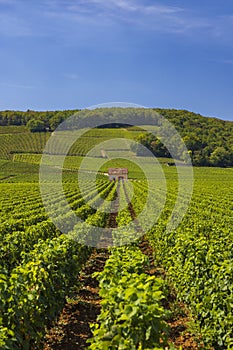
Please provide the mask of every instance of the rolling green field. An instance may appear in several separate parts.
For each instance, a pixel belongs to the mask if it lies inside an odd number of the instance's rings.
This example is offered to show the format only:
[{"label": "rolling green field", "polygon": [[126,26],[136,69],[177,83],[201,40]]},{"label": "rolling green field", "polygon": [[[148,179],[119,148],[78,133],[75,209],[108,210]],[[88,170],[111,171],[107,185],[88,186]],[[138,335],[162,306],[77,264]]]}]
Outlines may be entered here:
[{"label": "rolling green field", "polygon": [[[13,160],[14,159],[23,159],[23,155],[34,154],[35,156],[42,153],[46,144],[52,133],[48,132],[32,133],[28,132],[26,128],[22,126],[9,126],[5,127],[0,127],[0,142],[1,146],[0,153],[0,158]],[[89,150],[98,143],[110,140],[115,137],[133,139],[137,137],[138,133],[137,131],[133,131],[126,129],[93,129],[81,136],[72,146],[69,151],[69,155],[79,156],[86,155]],[[62,135],[64,139],[64,145],[67,137],[69,141],[69,132],[65,133],[63,131]],[[56,151],[63,155],[63,150],[62,148]],[[128,151],[128,146],[126,142],[123,147]],[[20,154],[21,158],[16,157]],[[99,156],[102,154],[96,154]]]},{"label": "rolling green field", "polygon": [[[85,172],[97,168],[101,174],[93,184],[88,175],[82,179],[82,193],[77,182],[77,173],[83,158],[80,156],[100,142],[116,137],[133,139],[137,131],[107,129],[90,131],[89,135],[79,140],[65,160],[63,174],[63,186],[67,204],[60,196],[55,186],[50,198],[44,199],[54,204],[59,227],[69,223],[70,215],[64,213],[64,207],[69,206],[84,222],[72,227],[70,234],[65,235],[54,225],[44,207],[40,192],[39,179],[39,166],[41,159],[41,153],[49,135],[45,133],[35,134],[12,131],[7,126],[6,135],[1,130],[0,175],[0,237],[1,270],[0,275],[0,349],[43,349],[43,338],[47,327],[60,314],[65,302],[65,298],[93,249],[70,237],[87,237],[90,233],[86,223],[98,227],[106,227],[110,215],[104,211],[116,197],[117,193],[121,203],[126,203],[126,196],[132,193],[131,204],[136,214],[141,213],[147,200],[148,182],[142,170],[134,164],[137,159],[134,154],[130,153],[130,160],[110,159],[113,155],[109,153],[109,158],[91,157]],[[168,159],[164,159],[161,166],[166,182],[165,206],[158,220],[145,235],[152,248],[156,267],[165,269],[165,280],[144,274],[147,260],[138,247],[141,238],[135,239],[136,228],[132,222],[132,215],[128,206],[118,211],[116,221],[120,230],[113,238],[115,243],[120,244],[132,236],[132,242],[126,245],[109,249],[110,256],[103,270],[98,277],[103,304],[98,324],[93,331],[93,337],[90,343],[90,349],[168,349],[165,333],[167,332],[166,313],[161,303],[164,297],[164,283],[172,286],[179,300],[186,305],[193,321],[191,330],[204,345],[204,349],[233,349],[233,343],[233,216],[233,169],[212,168],[210,167],[194,168],[194,185],[192,199],[181,224],[171,232],[166,232],[166,225],[173,209],[177,194],[177,169],[166,165]],[[129,168],[129,180],[126,184],[110,182],[105,174],[110,166]],[[164,192],[160,179],[152,176],[154,186],[153,195],[155,203],[163,200]],[[92,205],[98,203],[96,188],[101,197],[107,200],[96,209]],[[144,164],[149,173],[154,171],[150,158]],[[143,214],[142,220],[146,223],[149,215],[153,214],[148,206],[148,212]],[[130,152],[127,142],[118,152]],[[48,170],[55,171],[50,163],[47,162]],[[111,152],[109,145],[104,151]],[[112,152],[117,148],[112,145]],[[131,221],[131,226],[124,228]],[[60,204],[60,212],[56,207]]]}]

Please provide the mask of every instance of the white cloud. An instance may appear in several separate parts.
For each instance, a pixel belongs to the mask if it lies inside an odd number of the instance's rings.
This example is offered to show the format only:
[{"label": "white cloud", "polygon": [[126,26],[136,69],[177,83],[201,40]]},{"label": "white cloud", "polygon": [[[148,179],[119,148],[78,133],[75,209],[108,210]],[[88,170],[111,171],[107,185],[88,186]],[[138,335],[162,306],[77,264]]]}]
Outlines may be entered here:
[{"label": "white cloud", "polygon": [[16,0],[0,0],[0,5],[11,5],[16,4]]},{"label": "white cloud", "polygon": [[75,73],[67,73],[63,74],[64,77],[71,80],[78,80],[79,79],[79,75]]},{"label": "white cloud", "polygon": [[87,23],[97,24],[99,26],[114,23],[121,21],[127,23],[133,26],[141,26],[145,29],[152,31],[156,31],[172,33],[189,33],[193,34],[192,30],[214,30],[214,24],[209,19],[195,15],[187,8],[165,5],[158,1],[152,5],[144,0],[79,0],[75,1],[69,0],[66,1],[62,0],[43,0],[47,5],[46,15],[60,18],[63,20],[79,22],[83,20]]},{"label": "white cloud", "polygon": [[182,11],[183,9],[179,7],[162,5],[161,4],[151,5],[146,5],[145,2],[141,1],[123,0],[90,0],[82,1],[80,0],[76,2],[76,6],[83,5],[97,5],[103,9],[119,9],[124,10],[129,12],[133,12],[136,11],[150,14],[151,13],[174,13]]},{"label": "white cloud", "polygon": [[11,88],[24,89],[34,89],[35,87],[35,86],[23,84],[18,83],[14,83],[0,82],[0,86],[7,88]]},{"label": "white cloud", "polygon": [[224,59],[226,60],[221,60],[220,63],[223,63],[232,65],[233,63],[233,59]]},{"label": "white cloud", "polygon": [[[192,36],[200,39],[211,38],[215,40],[232,40],[233,20],[233,16],[229,15],[224,17],[219,14],[215,16],[196,12],[187,5],[184,7],[173,6],[164,4],[161,0],[152,2],[148,0],[39,0],[35,3],[31,1],[27,9],[27,19],[24,15],[25,2],[21,0],[17,0],[17,6],[15,0],[0,0],[0,4],[12,4],[12,11],[3,11],[0,15],[0,33],[9,36],[47,36],[50,32],[46,28],[53,29],[50,34],[61,33],[65,33],[67,27],[69,31],[73,25],[86,24],[100,27],[115,24],[120,25],[127,22],[131,28],[137,28],[145,30],[171,34]],[[36,19],[35,23],[32,19]]]},{"label": "white cloud", "polygon": [[1,13],[0,16],[0,33],[7,36],[15,36],[13,37],[27,36],[31,35],[31,32],[27,23],[22,19],[12,14],[5,13]]},{"label": "white cloud", "polygon": [[63,7],[67,13],[73,12],[79,13],[85,12],[94,14],[101,13],[107,13],[118,16],[122,10],[125,15],[137,12],[146,15],[152,15],[159,14],[157,15],[171,14],[178,13],[184,11],[181,7],[169,6],[159,4],[155,5],[146,5],[142,0],[138,1],[124,0],[84,0],[70,1],[64,2],[60,0],[54,0],[50,1],[44,0],[46,5],[52,10],[59,11]]}]

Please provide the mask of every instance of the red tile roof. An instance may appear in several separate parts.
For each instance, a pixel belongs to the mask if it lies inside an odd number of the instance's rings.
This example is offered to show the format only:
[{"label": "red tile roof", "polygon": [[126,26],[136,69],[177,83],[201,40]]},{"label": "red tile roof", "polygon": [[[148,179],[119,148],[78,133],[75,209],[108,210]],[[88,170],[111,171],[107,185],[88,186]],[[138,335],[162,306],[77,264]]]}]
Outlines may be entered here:
[{"label": "red tile roof", "polygon": [[128,169],[126,168],[109,168],[108,170],[108,174],[111,175],[115,175],[128,174]]}]

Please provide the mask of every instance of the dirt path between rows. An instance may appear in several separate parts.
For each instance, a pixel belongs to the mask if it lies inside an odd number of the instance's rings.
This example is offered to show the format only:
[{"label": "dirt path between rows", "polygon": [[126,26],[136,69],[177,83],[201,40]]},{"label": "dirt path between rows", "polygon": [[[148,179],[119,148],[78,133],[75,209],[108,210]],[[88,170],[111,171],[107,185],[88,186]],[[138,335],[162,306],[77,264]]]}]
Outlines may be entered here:
[{"label": "dirt path between rows", "polygon": [[108,249],[106,248],[112,244],[111,229],[117,227],[116,217],[117,217],[119,201],[119,186],[117,186],[117,193],[116,200],[112,204],[111,210],[107,224],[109,231],[109,237],[104,236],[100,237],[99,248],[94,250],[87,262],[78,278],[78,282],[81,286],[64,307],[57,322],[54,325],[48,332],[46,336],[43,350],[79,350],[86,349],[88,346],[87,339],[91,338],[92,336],[90,324],[95,322],[100,312],[101,307],[100,303],[101,299],[98,294],[98,281],[92,276],[94,272],[101,271],[103,270],[105,263],[109,256]]},{"label": "dirt path between rows", "polygon": [[[43,350],[79,350],[86,349],[88,345],[87,341],[92,335],[90,327],[90,323],[95,323],[101,309],[101,300],[98,294],[98,281],[91,275],[97,271],[102,271],[109,254],[106,248],[95,249],[91,255],[81,274],[77,281],[81,283],[81,287],[66,304],[58,320],[55,324],[48,332],[46,336]],[[183,305],[177,303],[175,296],[172,291],[165,301],[163,305],[166,310],[171,310],[176,304],[179,312],[167,321],[171,329],[169,335],[169,342],[173,343],[178,349],[181,345],[183,350],[197,350],[198,347],[193,338],[187,331],[187,324],[190,320]],[[151,275],[164,278],[165,273],[161,269],[157,269],[154,264],[154,260],[153,251],[145,237],[143,235],[139,246],[143,253],[149,257],[150,264],[148,268],[145,272]],[[109,218],[107,226],[111,228],[117,227],[116,217],[119,204],[119,186],[117,192],[117,199],[114,203]],[[126,198],[131,216],[135,221],[136,215],[133,207],[129,200],[127,192],[123,183]],[[100,246],[107,247],[111,242],[111,237],[103,237],[100,241]],[[139,223],[137,229],[141,230]]]},{"label": "dirt path between rows", "polygon": [[90,323],[95,322],[97,317],[100,312],[100,299],[98,293],[98,283],[96,279],[92,277],[92,274],[97,271],[101,271],[108,257],[107,251],[94,250],[89,259],[79,278],[79,280],[82,285],[79,291],[66,303],[58,320],[54,326],[47,334],[44,346],[44,350],[77,350],[86,349],[88,345],[85,341],[92,336],[90,328]]}]

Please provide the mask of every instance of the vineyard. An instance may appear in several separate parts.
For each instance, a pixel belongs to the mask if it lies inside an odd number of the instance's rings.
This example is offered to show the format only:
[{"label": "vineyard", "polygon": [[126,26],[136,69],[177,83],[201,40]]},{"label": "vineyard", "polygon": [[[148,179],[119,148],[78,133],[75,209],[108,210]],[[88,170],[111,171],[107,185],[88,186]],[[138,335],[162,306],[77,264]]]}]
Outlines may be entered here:
[{"label": "vineyard", "polygon": [[[162,166],[166,181],[167,189],[166,195],[158,177],[152,178],[153,188],[151,189],[139,168],[129,161],[116,159],[112,161],[107,158],[94,183],[86,176],[82,176],[82,183],[77,183],[77,173],[83,157],[94,145],[115,137],[134,139],[136,131],[121,129],[93,130],[74,145],[64,163],[63,184],[66,201],[60,196],[55,183],[49,195],[42,200],[38,180],[38,173],[41,154],[49,135],[45,133],[33,134],[22,131],[18,134],[14,126],[14,133],[4,134],[1,130],[0,193],[0,254],[1,258],[0,287],[0,349],[44,349],[46,336],[58,319],[74,288],[78,296],[82,286],[82,275],[86,267],[93,263],[94,254],[105,254],[106,261],[103,267],[89,277],[98,280],[98,291],[101,306],[95,321],[88,324],[89,334],[81,348],[98,349],[207,349],[228,350],[233,348],[233,269],[232,265],[233,237],[232,205],[233,187],[233,170],[217,168],[195,168],[193,197],[186,214],[180,225],[169,233],[165,230],[175,203],[177,194],[177,167]],[[191,346],[178,341],[172,332],[171,321],[176,315],[170,302],[171,295],[189,319],[188,334],[192,334]],[[110,182],[105,174],[110,166],[129,168],[129,181]],[[144,235],[142,227],[148,227],[148,217],[155,215],[153,207],[165,201],[165,206],[158,220]],[[71,209],[83,221],[73,226],[66,208]],[[86,239],[95,232],[96,248],[85,245]],[[94,227],[109,229],[112,234],[106,239]],[[91,163],[97,167],[101,165],[97,156]],[[116,147],[113,143],[107,150],[110,156]],[[149,157],[145,167],[153,172]],[[121,152],[130,151],[127,142]],[[46,202],[50,205],[51,213],[45,210]],[[68,227],[69,234],[63,234],[63,227]],[[149,194],[151,201],[144,211]],[[52,222],[54,209],[56,216]],[[140,214],[140,223],[136,220]],[[112,248],[105,247],[114,244]]]},{"label": "vineyard", "polygon": [[[1,127],[0,132],[0,145],[1,143],[0,156],[1,159],[9,159],[18,161],[28,161],[23,156],[24,154],[28,155],[33,154],[34,160],[31,158],[34,162],[38,163],[38,157],[40,157],[47,142],[52,133],[48,132],[32,133],[26,132],[25,127],[9,126],[7,127]],[[85,134],[76,141],[69,151],[69,156],[77,155],[81,156],[86,155],[89,150],[94,146],[101,142],[106,141],[115,137],[122,138],[128,138],[132,139],[137,137],[138,132],[130,129],[123,130],[107,129],[94,129]],[[63,132],[64,144],[66,139],[69,140],[69,133],[65,134]],[[64,150],[61,148],[56,151],[63,155]],[[128,150],[127,143],[124,148]],[[54,139],[56,143],[56,136]],[[101,154],[97,155],[101,157]]]}]

